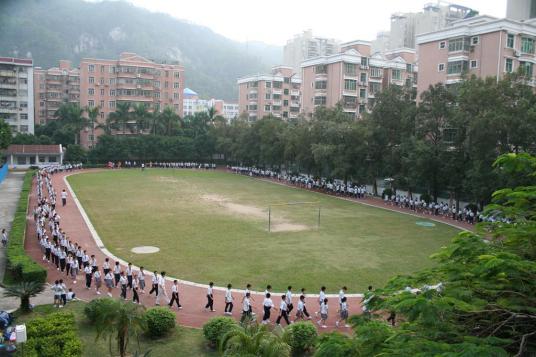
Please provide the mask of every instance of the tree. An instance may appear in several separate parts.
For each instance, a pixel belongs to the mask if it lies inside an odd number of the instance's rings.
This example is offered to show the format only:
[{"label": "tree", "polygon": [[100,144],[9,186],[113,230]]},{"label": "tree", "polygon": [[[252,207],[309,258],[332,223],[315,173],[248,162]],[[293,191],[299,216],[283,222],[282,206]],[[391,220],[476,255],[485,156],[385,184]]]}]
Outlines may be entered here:
[{"label": "tree", "polygon": [[159,130],[162,135],[169,136],[173,135],[175,131],[178,127],[180,122],[180,117],[175,112],[173,108],[167,105],[162,112],[158,114],[158,119],[157,121],[159,125]]},{"label": "tree", "polygon": [[152,114],[148,112],[147,107],[145,104],[139,103],[133,107],[132,117],[134,118],[136,126],[136,130],[137,134],[139,134],[143,132],[143,131],[148,125],[150,121],[151,117]]},{"label": "tree", "polygon": [[66,103],[61,105],[55,113],[55,117],[60,121],[63,126],[71,132],[74,137],[74,143],[79,145],[80,139],[80,131],[87,127],[88,121],[83,115],[83,109],[77,104],[70,103]]},{"label": "tree", "polygon": [[121,130],[122,134],[126,134],[126,131],[131,115],[130,111],[131,107],[130,103],[126,102],[120,102],[116,104],[116,109],[114,112],[110,113],[107,120],[109,127],[116,130]]},{"label": "tree", "polygon": [[0,149],[4,149],[8,147],[11,142],[12,137],[11,130],[8,124],[2,119],[0,119]]},{"label": "tree", "polygon": [[91,135],[91,141],[89,144],[90,148],[95,146],[95,129],[97,128],[98,124],[97,119],[99,115],[99,112],[100,108],[96,106],[92,108],[88,107],[84,109],[87,113],[89,118],[88,123],[90,129]]},{"label": "tree", "polygon": [[97,334],[96,339],[102,338],[104,339],[108,338],[110,354],[113,355],[112,340],[115,336],[118,354],[122,357],[126,356],[129,342],[131,336],[139,337],[139,335],[145,328],[144,312],[145,308],[141,305],[136,304],[113,299],[110,304],[101,304],[96,312],[96,317],[95,326]]},{"label": "tree", "polygon": [[290,356],[291,347],[283,341],[283,338],[279,335],[269,332],[266,326],[254,323],[234,328],[223,336],[220,343],[220,351],[227,356],[250,356],[273,357],[281,357]]},{"label": "tree", "polygon": [[36,296],[44,290],[44,283],[33,281],[24,281],[17,284],[4,287],[4,297],[13,297],[20,298],[20,307],[21,311],[26,312],[31,311],[30,304],[30,298]]}]

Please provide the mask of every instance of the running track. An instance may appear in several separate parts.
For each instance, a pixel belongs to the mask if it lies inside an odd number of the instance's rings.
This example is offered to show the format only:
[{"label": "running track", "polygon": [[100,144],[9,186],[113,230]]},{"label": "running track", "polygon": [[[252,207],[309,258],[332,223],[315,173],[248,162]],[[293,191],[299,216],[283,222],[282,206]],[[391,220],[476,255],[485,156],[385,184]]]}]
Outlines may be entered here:
[{"label": "running track", "polygon": [[[179,280],[179,294],[182,310],[173,309],[176,313],[178,323],[186,327],[201,328],[210,318],[223,314],[225,288],[214,288],[214,305],[217,312],[208,312],[203,309],[206,303],[206,285],[192,283]],[[88,255],[94,254],[101,268],[106,256],[110,257],[111,265],[116,259],[104,247],[97,243],[81,213],[70,195],[65,208],[58,204],[57,210],[61,218],[61,227],[68,235],[72,241],[76,242],[88,251]],[[32,258],[48,270],[48,282],[52,283],[58,279],[63,279],[66,283],[68,288],[71,287],[76,294],[77,298],[88,301],[98,297],[106,296],[106,287],[101,288],[102,295],[97,295],[94,290],[86,290],[85,285],[85,278],[81,273],[75,284],[68,277],[56,270],[54,266],[42,260],[42,254],[35,233],[35,225],[32,214],[28,213],[25,245],[25,249]],[[335,329],[335,322],[338,317],[337,311],[337,301],[334,295],[330,300],[330,312],[328,322],[328,330]],[[359,294],[348,295],[349,311],[350,315],[361,313]],[[66,187],[64,177],[73,173],[57,173],[52,176],[52,183],[57,193]],[[234,290],[233,294],[235,298],[233,317],[238,320],[241,312],[241,301],[243,294],[240,290]],[[262,293],[254,293],[253,311],[257,314],[259,320],[262,315]],[[306,302],[309,312],[313,314],[318,308],[316,295],[309,293]],[[155,303],[154,295],[147,294],[140,294],[140,302],[147,307],[152,307]],[[36,204],[37,199],[35,189],[36,180],[34,179],[29,205],[31,211]],[[150,288],[152,271],[154,267],[146,267],[146,293]],[[379,207],[386,208],[382,201],[377,199],[366,199],[366,204]],[[417,216],[442,222],[452,224],[452,220],[416,214]],[[168,278],[166,288],[169,297],[171,297],[171,290],[172,280]],[[387,205],[388,209],[408,214],[406,210]],[[272,294],[274,303],[278,306],[280,293]],[[456,224],[459,228],[472,230],[472,226],[465,224]],[[113,290],[113,297],[119,298],[120,289]],[[297,306],[298,297],[296,293],[293,299],[294,306]],[[74,171],[74,174],[93,171],[97,170]],[[274,323],[277,314],[272,313],[271,319]],[[363,201],[346,198],[340,198],[359,202]],[[132,298],[130,290],[127,294],[127,298]],[[290,313],[294,317],[295,309]],[[120,260],[125,270],[126,265]],[[342,331],[349,329],[338,328]]]}]

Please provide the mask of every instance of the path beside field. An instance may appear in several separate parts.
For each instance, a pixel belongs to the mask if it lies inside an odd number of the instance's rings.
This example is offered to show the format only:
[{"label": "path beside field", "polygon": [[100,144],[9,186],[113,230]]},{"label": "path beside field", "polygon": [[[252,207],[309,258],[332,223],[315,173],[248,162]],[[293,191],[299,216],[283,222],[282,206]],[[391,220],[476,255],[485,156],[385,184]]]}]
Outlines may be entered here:
[{"label": "path beside field", "polygon": [[[214,288],[215,313],[207,312],[203,309],[206,303],[206,285],[180,281],[179,296],[183,309],[179,311],[175,309],[178,323],[184,326],[199,328],[211,318],[223,314],[225,288]],[[106,256],[112,261],[119,260],[123,265],[124,270],[127,263],[117,258],[108,252],[101,242],[97,243],[94,238],[90,222],[84,220],[85,212],[79,210],[73,199],[73,192],[71,191],[65,207],[58,205],[57,210],[61,218],[61,226],[72,241],[77,242],[88,251],[88,255],[94,254],[101,268]],[[102,295],[96,295],[95,290],[85,290],[85,277],[80,274],[75,284],[52,265],[42,260],[42,254],[35,233],[35,222],[30,218],[27,224],[27,235],[25,243],[25,249],[32,258],[48,269],[48,282],[51,283],[60,278],[65,280],[68,287],[72,287],[78,298],[88,301],[98,297],[106,296],[104,284],[102,290]],[[65,187],[69,193],[70,189],[65,183],[64,177],[70,173],[53,174],[52,184],[58,194]],[[358,296],[353,296],[348,298],[350,315],[362,313],[360,303],[362,299]],[[260,320],[262,314],[263,293],[253,293],[253,308]],[[330,316],[328,320],[328,330],[335,328],[337,301],[334,296],[330,302]],[[239,290],[233,293],[235,300],[233,317],[239,320],[241,311],[241,300],[243,295]],[[306,301],[309,312],[314,314],[318,307],[316,298],[311,293]],[[155,298],[146,294],[140,294],[140,302],[148,307],[154,306]],[[30,210],[36,205],[36,192],[33,188],[30,197]],[[151,278],[149,274],[146,277],[146,291],[150,290]],[[168,295],[171,296],[171,289],[172,281],[168,280],[166,284]],[[280,301],[278,293],[274,293],[273,301],[278,306]],[[114,289],[113,296],[119,298],[120,289]],[[293,300],[294,306],[297,306],[298,297],[296,295]],[[148,274],[154,267],[145,267]],[[275,321],[277,315],[272,313],[272,321]],[[126,297],[131,298],[132,294],[128,292]],[[97,171],[99,170],[85,170],[81,172]],[[340,328],[342,332],[350,329]],[[291,315],[294,317],[295,309]],[[33,184],[35,189],[35,179]]]}]

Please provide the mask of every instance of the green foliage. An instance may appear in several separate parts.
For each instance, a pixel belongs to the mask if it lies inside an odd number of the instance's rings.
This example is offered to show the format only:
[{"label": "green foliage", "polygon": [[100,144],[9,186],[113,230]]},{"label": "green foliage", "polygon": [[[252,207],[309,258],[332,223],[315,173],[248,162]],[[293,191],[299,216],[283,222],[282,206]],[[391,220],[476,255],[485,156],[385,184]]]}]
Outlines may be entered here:
[{"label": "green foliage", "polygon": [[45,317],[36,318],[26,323],[28,340],[24,347],[25,356],[54,357],[76,357],[82,355],[82,344],[77,334],[74,316],[72,313],[51,313]]},{"label": "green foliage", "polygon": [[317,347],[314,356],[317,357],[346,357],[359,356],[356,351],[351,338],[338,332],[333,332],[329,333],[326,333],[320,336],[318,339]]},{"label": "green foliage", "polygon": [[160,337],[164,336],[174,329],[176,322],[176,317],[174,312],[167,308],[163,307],[155,307],[148,309],[145,313],[145,317],[147,324],[147,333],[153,337]]},{"label": "green foliage", "polygon": [[290,325],[285,329],[285,333],[287,336],[287,342],[291,347],[293,354],[300,354],[309,351],[313,349],[315,345],[317,337],[317,330],[315,326],[310,322],[297,322]]},{"label": "green foliage", "polygon": [[220,338],[220,352],[226,356],[256,356],[269,357],[273,356],[284,357],[290,357],[291,347],[285,342],[281,335],[268,330],[266,325],[261,325],[253,323],[233,328]]},{"label": "green foliage", "polygon": [[24,312],[30,312],[30,298],[36,296],[44,290],[44,283],[36,281],[23,281],[12,285],[6,286],[3,293],[5,297],[13,297],[20,298],[20,309]]},{"label": "green foliage", "polygon": [[114,300],[109,298],[100,298],[92,300],[84,306],[84,314],[88,320],[91,324],[95,324],[97,321],[101,313],[100,311],[105,311],[110,309],[115,306]]},{"label": "green foliage", "polygon": [[14,217],[10,233],[10,239],[9,244],[6,250],[7,264],[7,268],[14,281],[23,281],[46,282],[47,271],[29,257],[24,250],[24,245],[26,230],[26,220],[28,208],[28,203],[34,171],[28,171],[25,176],[20,195],[19,202]]},{"label": "green foliage", "polygon": [[0,119],[0,150],[6,148],[11,144],[12,140],[12,136],[10,126],[2,119]]},{"label": "green foliage", "polygon": [[228,332],[238,326],[237,322],[233,318],[227,317],[214,317],[207,322],[203,327],[203,333],[205,337],[210,343],[213,346],[217,346],[222,337]]},{"label": "green foliage", "polygon": [[86,162],[87,158],[87,153],[85,149],[79,145],[71,144],[67,146],[67,151],[64,160],[68,162],[75,163]]}]

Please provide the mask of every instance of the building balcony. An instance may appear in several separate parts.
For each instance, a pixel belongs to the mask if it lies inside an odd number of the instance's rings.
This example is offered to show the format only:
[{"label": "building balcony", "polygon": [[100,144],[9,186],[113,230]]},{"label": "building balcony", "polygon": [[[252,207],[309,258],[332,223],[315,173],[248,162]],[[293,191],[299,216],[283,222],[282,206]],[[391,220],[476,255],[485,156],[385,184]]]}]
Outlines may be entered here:
[{"label": "building balcony", "polygon": [[13,71],[7,70],[0,70],[0,77],[16,77],[17,75],[17,73]]},{"label": "building balcony", "polygon": [[383,81],[383,77],[371,77],[367,80],[370,82],[372,82],[381,83]]},{"label": "building balcony", "polygon": [[272,103],[272,105],[276,106],[280,106],[282,105],[282,101],[278,100],[274,100]]},{"label": "building balcony", "polygon": [[343,90],[343,96],[348,96],[357,97],[358,93],[357,94],[357,90]]},{"label": "building balcony", "polygon": [[291,90],[290,93],[292,96],[300,96],[300,91],[298,90]]},{"label": "building balcony", "polygon": [[272,94],[278,94],[280,95],[284,92],[280,89],[272,89]]},{"label": "building balcony", "polygon": [[293,107],[300,107],[300,103],[295,101],[291,101],[290,106]]},{"label": "building balcony", "polygon": [[348,105],[344,104],[343,107],[344,112],[350,112],[355,113],[357,109],[356,105],[355,104],[353,105]]},{"label": "building balcony", "polygon": [[17,89],[19,88],[16,83],[4,83],[0,82],[0,88],[3,89]]}]

